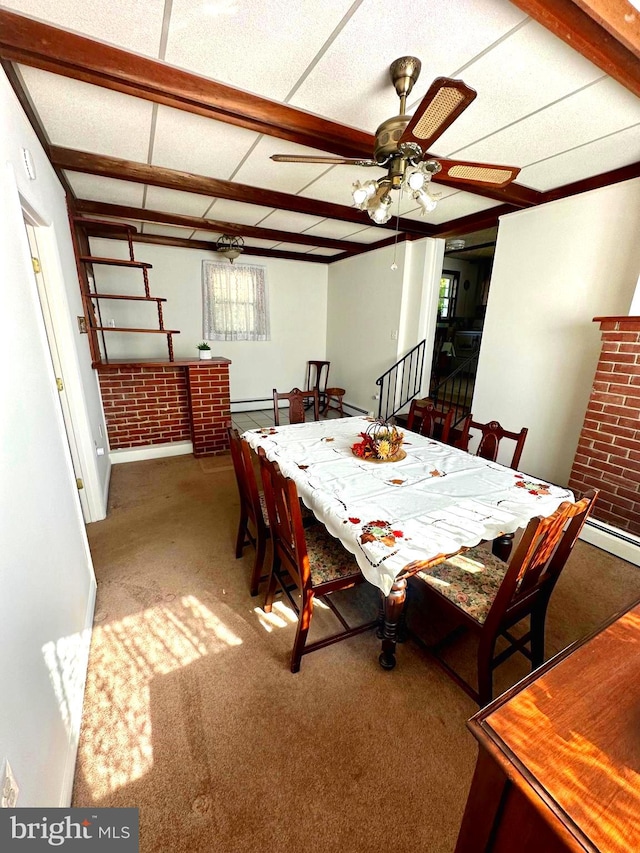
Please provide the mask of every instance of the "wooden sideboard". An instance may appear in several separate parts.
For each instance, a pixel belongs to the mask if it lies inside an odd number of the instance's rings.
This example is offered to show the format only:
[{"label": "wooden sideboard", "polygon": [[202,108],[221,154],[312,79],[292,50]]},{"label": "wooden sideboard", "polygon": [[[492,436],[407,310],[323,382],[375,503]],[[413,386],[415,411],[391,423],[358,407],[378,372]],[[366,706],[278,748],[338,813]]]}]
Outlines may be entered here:
[{"label": "wooden sideboard", "polygon": [[479,743],[480,751],[455,853],[584,853],[629,853],[640,850],[640,602],[617,616],[591,637],[568,648],[469,720],[469,727]]}]

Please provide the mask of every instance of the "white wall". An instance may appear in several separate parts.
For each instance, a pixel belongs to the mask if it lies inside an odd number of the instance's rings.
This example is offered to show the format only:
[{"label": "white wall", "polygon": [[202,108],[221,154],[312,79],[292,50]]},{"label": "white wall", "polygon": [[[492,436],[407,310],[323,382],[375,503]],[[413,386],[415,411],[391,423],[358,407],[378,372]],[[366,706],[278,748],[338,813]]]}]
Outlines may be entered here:
[{"label": "white wall", "polygon": [[[323,264],[249,256],[246,252],[235,264],[245,262],[265,266],[269,293],[271,340],[263,342],[211,342],[213,354],[231,359],[230,378],[231,400],[272,399],[273,387],[285,391],[304,385],[307,360],[325,360],[327,316],[327,265]],[[202,303],[202,259],[220,260],[214,252],[137,243],[134,247],[136,259],[154,264],[148,275],[152,295],[167,297],[164,307],[165,327],[181,330],[174,340],[175,358],[197,358],[196,344],[203,340]],[[107,345],[110,358],[147,357],[167,357],[166,338],[162,336],[107,333]],[[157,328],[157,317],[153,304],[102,300],[103,323],[113,318],[116,325]],[[143,295],[142,273],[116,267],[96,266],[95,271],[99,292]],[[126,243],[114,240],[91,239],[92,253],[101,256],[128,258]],[[265,405],[251,404],[247,408],[261,408]]]},{"label": "white wall", "polygon": [[593,316],[628,314],[640,269],[640,179],[636,179],[505,216],[500,223],[473,403],[473,415],[480,421],[498,420],[506,429],[517,430],[524,426],[530,428],[520,466],[524,471],[561,484],[567,484],[600,352],[600,329]]},{"label": "white wall", "polygon": [[[3,366],[3,392],[0,410],[0,621],[3,641],[0,656],[0,774],[8,758],[20,788],[19,806],[61,806],[69,804],[79,730],[95,584],[72,466],[26,239],[19,193],[46,224],[38,231],[56,235],[45,252],[53,285],[58,283],[57,272],[63,273],[70,289],[79,290],[68,228],[63,191],[22,113],[4,75],[0,74],[0,237],[3,320],[0,355]],[[38,179],[29,182],[21,162],[21,147],[29,147],[34,158]]]},{"label": "white wall", "polygon": [[445,241],[426,239],[398,244],[396,255],[397,271],[390,270],[394,255],[393,245],[332,264],[329,268],[329,299],[327,333],[327,357],[331,362],[330,384],[346,388],[345,401],[365,411],[378,411],[376,379],[423,338],[428,337],[425,372],[430,364],[437,306],[437,293]]}]

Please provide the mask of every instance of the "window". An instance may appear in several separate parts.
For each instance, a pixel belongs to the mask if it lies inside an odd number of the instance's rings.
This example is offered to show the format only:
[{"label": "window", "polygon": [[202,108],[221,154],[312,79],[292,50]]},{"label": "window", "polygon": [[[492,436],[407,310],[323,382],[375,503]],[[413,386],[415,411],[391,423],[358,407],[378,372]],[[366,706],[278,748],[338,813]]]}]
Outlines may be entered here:
[{"label": "window", "polygon": [[222,263],[203,261],[203,330],[205,340],[221,340],[264,341],[270,339],[267,284],[265,268],[261,266],[245,265],[233,265],[227,262]]},{"label": "window", "polygon": [[451,271],[443,271],[440,280],[440,288],[438,304],[438,319],[452,319],[455,313],[455,309],[459,279],[459,273]]}]

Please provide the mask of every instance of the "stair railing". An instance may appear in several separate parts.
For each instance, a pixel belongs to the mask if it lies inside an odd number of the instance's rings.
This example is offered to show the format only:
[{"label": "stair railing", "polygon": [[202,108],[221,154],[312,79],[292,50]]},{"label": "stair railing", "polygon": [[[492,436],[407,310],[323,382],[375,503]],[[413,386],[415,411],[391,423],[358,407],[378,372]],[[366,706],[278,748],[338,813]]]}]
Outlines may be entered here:
[{"label": "stair railing", "polygon": [[446,410],[451,408],[455,409],[454,425],[464,419],[471,411],[471,402],[479,356],[479,349],[463,362],[443,380],[430,390],[429,397],[437,407]]},{"label": "stair railing", "polygon": [[425,339],[410,350],[407,354],[376,380],[379,390],[378,418],[387,420],[395,414],[421,391],[426,347]]}]

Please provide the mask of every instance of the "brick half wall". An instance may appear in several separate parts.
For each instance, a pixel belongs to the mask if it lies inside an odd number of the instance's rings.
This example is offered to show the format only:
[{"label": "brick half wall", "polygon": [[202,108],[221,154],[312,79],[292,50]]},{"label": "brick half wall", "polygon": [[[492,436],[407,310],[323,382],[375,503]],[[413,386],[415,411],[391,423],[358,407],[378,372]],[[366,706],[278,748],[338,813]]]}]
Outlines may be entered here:
[{"label": "brick half wall", "polygon": [[640,535],[640,317],[594,318],[601,324],[602,348],[586,415],[573,465],[569,484],[574,490],[581,491],[594,487],[601,490],[593,512],[593,517],[634,535]]},{"label": "brick half wall", "polygon": [[228,450],[227,427],[230,423],[229,362],[223,359],[203,362],[174,363],[146,365],[136,364],[100,365],[98,372],[110,447],[113,450],[192,440],[195,456],[214,455]]}]

